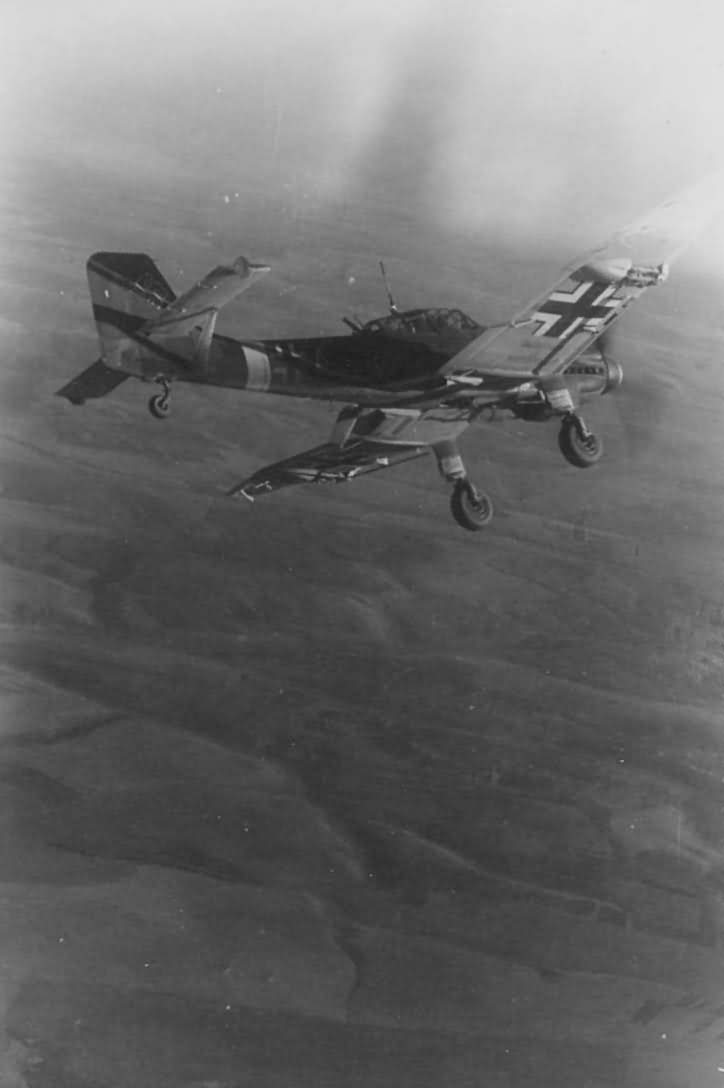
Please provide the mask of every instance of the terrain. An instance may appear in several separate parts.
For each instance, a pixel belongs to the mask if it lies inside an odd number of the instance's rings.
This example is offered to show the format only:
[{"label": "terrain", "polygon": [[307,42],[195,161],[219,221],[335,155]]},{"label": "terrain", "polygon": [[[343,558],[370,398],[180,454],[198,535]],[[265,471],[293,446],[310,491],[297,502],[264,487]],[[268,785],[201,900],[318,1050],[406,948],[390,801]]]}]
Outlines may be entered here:
[{"label": "terrain", "polygon": [[74,408],[52,394],[98,355],[83,267],[93,249],[147,250],[177,287],[239,252],[272,263],[272,275],[222,317],[224,330],[250,336],[338,332],[342,313],[371,317],[385,308],[375,260],[384,254],[403,305],[458,305],[483,321],[508,314],[558,268],[558,257],[424,226],[376,194],[345,205],[277,206],[261,184],[200,199],[191,174],[125,197],[110,174],[41,170],[33,163],[18,164],[5,208],[2,280],[2,633],[0,943],[1,1083],[9,1088],[188,1088],[484,1085],[488,1088],[711,1088],[724,1083],[724,716],[724,385],[721,283],[703,276],[693,254],[625,320],[616,349],[627,373],[621,392],[588,412],[608,451],[592,472],[575,471],[559,457],[554,427],[494,423],[469,430],[463,445],[472,476],[492,494],[498,516],[484,534],[465,534],[452,522],[432,458],[341,487],[299,487],[251,505],[226,498],[226,489],[262,464],[324,439],[335,411],[328,406],[188,387],[174,389],[171,418],[159,424],[145,410],[147,391],[131,381],[105,400]]}]

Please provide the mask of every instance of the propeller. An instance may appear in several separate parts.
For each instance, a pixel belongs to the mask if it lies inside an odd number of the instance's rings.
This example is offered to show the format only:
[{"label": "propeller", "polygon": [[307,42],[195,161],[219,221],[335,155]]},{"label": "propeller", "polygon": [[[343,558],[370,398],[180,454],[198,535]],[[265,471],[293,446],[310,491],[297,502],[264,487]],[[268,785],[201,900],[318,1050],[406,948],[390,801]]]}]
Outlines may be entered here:
[{"label": "propeller", "polygon": [[623,371],[623,381],[621,387],[595,404],[595,418],[620,426],[629,457],[638,460],[651,448],[662,428],[672,400],[673,385],[652,366],[646,370],[632,367],[631,363],[625,364],[625,351],[618,351],[619,336],[614,328],[602,334],[596,343],[605,364],[617,364]]}]

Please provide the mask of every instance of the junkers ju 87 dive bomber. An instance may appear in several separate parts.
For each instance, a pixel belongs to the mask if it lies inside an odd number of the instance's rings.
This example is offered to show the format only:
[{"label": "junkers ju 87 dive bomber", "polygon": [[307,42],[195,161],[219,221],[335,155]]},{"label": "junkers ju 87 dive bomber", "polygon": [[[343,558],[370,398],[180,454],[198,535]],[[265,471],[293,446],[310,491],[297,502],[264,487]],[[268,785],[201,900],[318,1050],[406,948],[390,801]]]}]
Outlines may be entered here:
[{"label": "junkers ju 87 dive bomber", "polygon": [[594,465],[602,456],[602,444],[580,411],[585,402],[617,390],[622,381],[621,366],[607,356],[602,338],[636,298],[666,280],[671,263],[711,218],[720,204],[720,177],[696,185],[615,234],[608,242],[569,265],[553,285],[505,322],[484,327],[458,309],[428,308],[399,312],[389,291],[390,313],[363,324],[346,318],[348,334],[308,338],[240,340],[214,333],[219,311],[270,269],[241,257],[214,270],[178,298],[149,255],[99,251],[87,261],[88,280],[102,356],[58,392],[74,404],[106,395],[131,376],[159,386],[148,406],[158,420],[168,414],[170,389],[177,380],[246,391],[334,401],[344,404],[325,443],[260,469],[229,491],[251,500],[294,483],[331,481],[342,482],[433,452],[441,475],[451,486],[451,510],[459,525],[479,531],[492,517],[492,502],[468,476],[457,442],[469,425],[501,413],[530,423],[557,419],[559,449],[570,463],[583,469]]}]

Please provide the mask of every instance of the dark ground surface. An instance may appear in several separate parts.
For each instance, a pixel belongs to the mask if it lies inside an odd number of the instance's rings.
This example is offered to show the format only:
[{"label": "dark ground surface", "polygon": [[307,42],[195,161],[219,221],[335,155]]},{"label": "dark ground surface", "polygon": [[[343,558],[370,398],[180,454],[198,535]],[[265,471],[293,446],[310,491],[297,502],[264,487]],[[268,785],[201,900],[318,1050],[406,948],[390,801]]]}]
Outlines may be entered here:
[{"label": "dark ground surface", "polygon": [[609,455],[593,472],[579,473],[560,459],[553,427],[491,425],[468,432],[464,445],[472,475],[491,490],[499,515],[484,536],[457,529],[431,459],[335,489],[298,488],[250,506],[224,498],[226,488],[261,464],[324,439],[334,415],[324,406],[178,387],[172,417],[160,425],[145,412],[146,390],[130,382],[107,400],[76,409],[51,394],[98,355],[82,266],[94,248],[147,249],[177,285],[242,251],[273,264],[273,275],[226,316],[225,328],[248,334],[338,331],[337,314],[383,310],[375,257],[387,256],[401,303],[459,305],[485,321],[537,289],[553,265],[526,268],[523,254],[488,253],[482,240],[434,236],[381,203],[284,215],[261,195],[237,204],[230,243],[227,205],[199,206],[183,188],[119,201],[102,177],[47,176],[31,168],[5,211],[2,404],[2,692],[1,1083],[9,1088],[455,1087],[498,1088],[711,1088],[724,1083],[724,719],[723,342],[720,289],[693,278],[691,263],[627,319],[619,353],[629,373],[649,379],[652,401],[622,391],[591,409]]}]

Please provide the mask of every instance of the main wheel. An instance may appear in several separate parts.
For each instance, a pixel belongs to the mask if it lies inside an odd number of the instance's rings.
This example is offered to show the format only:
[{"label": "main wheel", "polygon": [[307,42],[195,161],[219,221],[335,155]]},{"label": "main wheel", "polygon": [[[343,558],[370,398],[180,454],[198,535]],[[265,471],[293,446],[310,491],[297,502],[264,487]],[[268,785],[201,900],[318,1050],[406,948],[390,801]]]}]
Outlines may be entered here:
[{"label": "main wheel", "polygon": [[493,515],[493,508],[492,503],[488,496],[483,493],[477,491],[467,479],[457,481],[451,496],[451,512],[458,524],[470,531],[479,531],[490,521]]},{"label": "main wheel", "polygon": [[594,434],[583,437],[575,420],[568,419],[563,421],[559,433],[558,439],[559,447],[564,457],[573,465],[580,468],[590,467],[599,461],[603,453],[603,444],[600,438]]},{"label": "main wheel", "polygon": [[148,406],[150,411],[153,416],[158,419],[164,419],[168,414],[170,409],[168,398],[166,394],[156,394],[149,399]]}]

